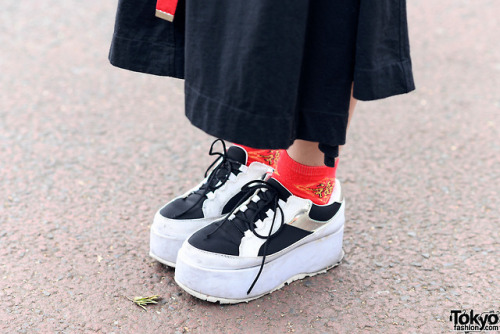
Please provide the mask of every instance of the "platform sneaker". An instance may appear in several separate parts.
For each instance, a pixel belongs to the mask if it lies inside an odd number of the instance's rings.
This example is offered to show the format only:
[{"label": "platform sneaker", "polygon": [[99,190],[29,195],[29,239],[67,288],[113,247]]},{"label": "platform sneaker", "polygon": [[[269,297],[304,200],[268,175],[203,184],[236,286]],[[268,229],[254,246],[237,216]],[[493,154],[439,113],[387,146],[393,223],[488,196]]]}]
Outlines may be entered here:
[{"label": "platform sneaker", "polygon": [[316,205],[311,200],[300,198],[291,194],[284,186],[272,177],[267,181],[252,181],[241,190],[244,195],[240,203],[228,216],[205,227],[191,235],[183,244],[178,254],[175,280],[180,287],[195,297],[212,302],[229,303],[247,302],[271,292],[295,280],[321,273],[339,264],[343,256],[342,243],[344,224],[345,201],[342,194],[340,182],[336,179],[334,189],[329,202],[325,205]]},{"label": "platform sneaker", "polygon": [[[219,156],[207,170],[204,180],[199,184],[184,194],[172,200],[157,211],[150,232],[150,256],[164,264],[174,267],[176,261],[177,253],[185,239],[194,232],[217,220],[222,218],[231,211],[244,195],[241,190],[244,185],[253,180],[263,180],[272,174],[273,169],[268,165],[258,162],[252,162],[248,167],[246,164],[248,156],[245,150],[238,146],[232,146],[227,149],[224,141],[218,139],[212,143],[209,154]],[[219,141],[222,145],[223,152],[214,152],[214,147]]]}]

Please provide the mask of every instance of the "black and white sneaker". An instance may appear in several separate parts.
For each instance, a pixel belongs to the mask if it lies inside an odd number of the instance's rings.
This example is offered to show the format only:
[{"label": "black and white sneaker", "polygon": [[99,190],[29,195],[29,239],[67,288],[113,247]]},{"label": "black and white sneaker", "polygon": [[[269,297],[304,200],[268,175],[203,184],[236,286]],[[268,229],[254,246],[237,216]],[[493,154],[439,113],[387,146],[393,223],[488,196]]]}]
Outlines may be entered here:
[{"label": "black and white sneaker", "polygon": [[242,191],[247,194],[239,205],[226,217],[207,226],[196,232],[185,241],[178,254],[175,279],[179,286],[195,297],[212,302],[229,303],[248,302],[280,288],[287,283],[323,272],[339,264],[343,256],[342,245],[345,203],[341,189],[340,182],[336,180],[334,190],[329,203],[325,205],[316,205],[312,201],[294,196],[275,179],[271,178],[267,182],[261,181],[249,182]]},{"label": "black and white sneaker", "polygon": [[[265,164],[254,162],[246,167],[247,153],[242,147],[233,146],[226,150],[225,142],[219,139],[212,143],[209,154],[219,156],[207,170],[204,181],[186,193],[174,199],[161,208],[156,214],[150,232],[150,256],[162,263],[174,267],[178,250],[187,237],[199,229],[221,218],[232,210],[242,197],[241,188],[247,183],[254,180],[262,180],[272,173],[273,169]],[[214,145],[218,142],[222,142],[223,152],[214,152]],[[214,165],[213,171],[208,173]]]}]

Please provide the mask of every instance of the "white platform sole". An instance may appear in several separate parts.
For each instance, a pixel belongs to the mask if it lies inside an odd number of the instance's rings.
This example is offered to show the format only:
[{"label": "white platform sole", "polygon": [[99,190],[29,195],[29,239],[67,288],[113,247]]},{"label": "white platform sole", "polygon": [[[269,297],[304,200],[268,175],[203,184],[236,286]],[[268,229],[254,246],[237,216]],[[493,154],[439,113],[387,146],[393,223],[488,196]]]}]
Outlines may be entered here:
[{"label": "white platform sole", "polygon": [[151,228],[150,235],[150,251],[148,255],[159,262],[171,267],[175,267],[178,252],[182,245],[186,237],[178,236],[171,236],[163,235],[155,231],[154,228]]},{"label": "white platform sole", "polygon": [[305,277],[312,276],[322,273],[340,264],[344,254],[342,247],[343,225],[338,231],[319,239],[304,244],[265,264],[262,273],[250,294],[247,295],[247,291],[258,273],[260,266],[239,269],[223,270],[204,268],[194,265],[183,255],[182,247],[178,255],[175,280],[180,287],[190,294],[200,299],[223,304],[232,304],[251,301],[281,288],[286,284]]}]

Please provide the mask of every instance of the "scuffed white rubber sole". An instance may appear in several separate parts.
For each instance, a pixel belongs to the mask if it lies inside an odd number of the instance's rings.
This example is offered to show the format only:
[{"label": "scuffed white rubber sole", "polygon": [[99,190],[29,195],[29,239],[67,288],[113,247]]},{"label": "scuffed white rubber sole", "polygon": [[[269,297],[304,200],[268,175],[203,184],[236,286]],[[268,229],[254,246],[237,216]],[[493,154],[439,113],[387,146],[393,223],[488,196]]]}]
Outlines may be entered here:
[{"label": "scuffed white rubber sole", "polygon": [[171,262],[159,257],[156,255],[151,251],[150,250],[149,255],[150,257],[159,262],[165,265],[170,267],[175,268],[175,263],[173,262]]},{"label": "scuffed white rubber sole", "polygon": [[175,276],[176,283],[188,293],[197,298],[211,302],[219,302],[223,304],[233,304],[250,301],[271,293],[296,280],[323,273],[330,269],[339,265],[344,255],[342,248],[343,227],[335,233],[302,245],[292,250],[276,259],[265,264],[260,277],[250,295],[246,293],[257,274],[260,266],[239,269],[221,270],[197,267],[182,256],[182,248],[178,255]]},{"label": "scuffed white rubber sole", "polygon": [[169,236],[158,233],[151,227],[150,236],[150,249],[149,256],[161,263],[171,267],[175,268],[176,264],[177,254],[183,243],[186,238],[178,236]]},{"label": "scuffed white rubber sole", "polygon": [[[185,286],[181,283],[176,280],[176,282],[180,287],[191,295],[199,299],[214,303],[218,302],[221,304],[235,304],[245,302],[247,303],[251,301],[259,298],[278,290],[291,283],[297,280],[303,279],[307,277],[312,277],[319,274],[324,274],[329,270],[341,264],[341,260],[335,264],[320,271],[314,273],[298,274],[292,277],[277,287],[273,290],[262,294],[258,296],[253,297],[246,299],[229,299],[211,296],[200,293],[193,290]],[[345,256],[343,252],[342,257]]]}]

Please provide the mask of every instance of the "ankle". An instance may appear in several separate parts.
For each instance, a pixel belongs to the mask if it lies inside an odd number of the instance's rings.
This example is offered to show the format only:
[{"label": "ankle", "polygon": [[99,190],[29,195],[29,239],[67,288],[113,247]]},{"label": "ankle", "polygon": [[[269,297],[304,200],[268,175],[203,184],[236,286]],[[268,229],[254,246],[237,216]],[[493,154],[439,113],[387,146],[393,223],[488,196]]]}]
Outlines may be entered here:
[{"label": "ankle", "polygon": [[324,161],[324,154],[319,148],[319,143],[315,142],[308,141],[302,140],[295,140],[293,144],[289,148],[287,151],[288,155],[296,162],[308,166],[325,166]]}]

